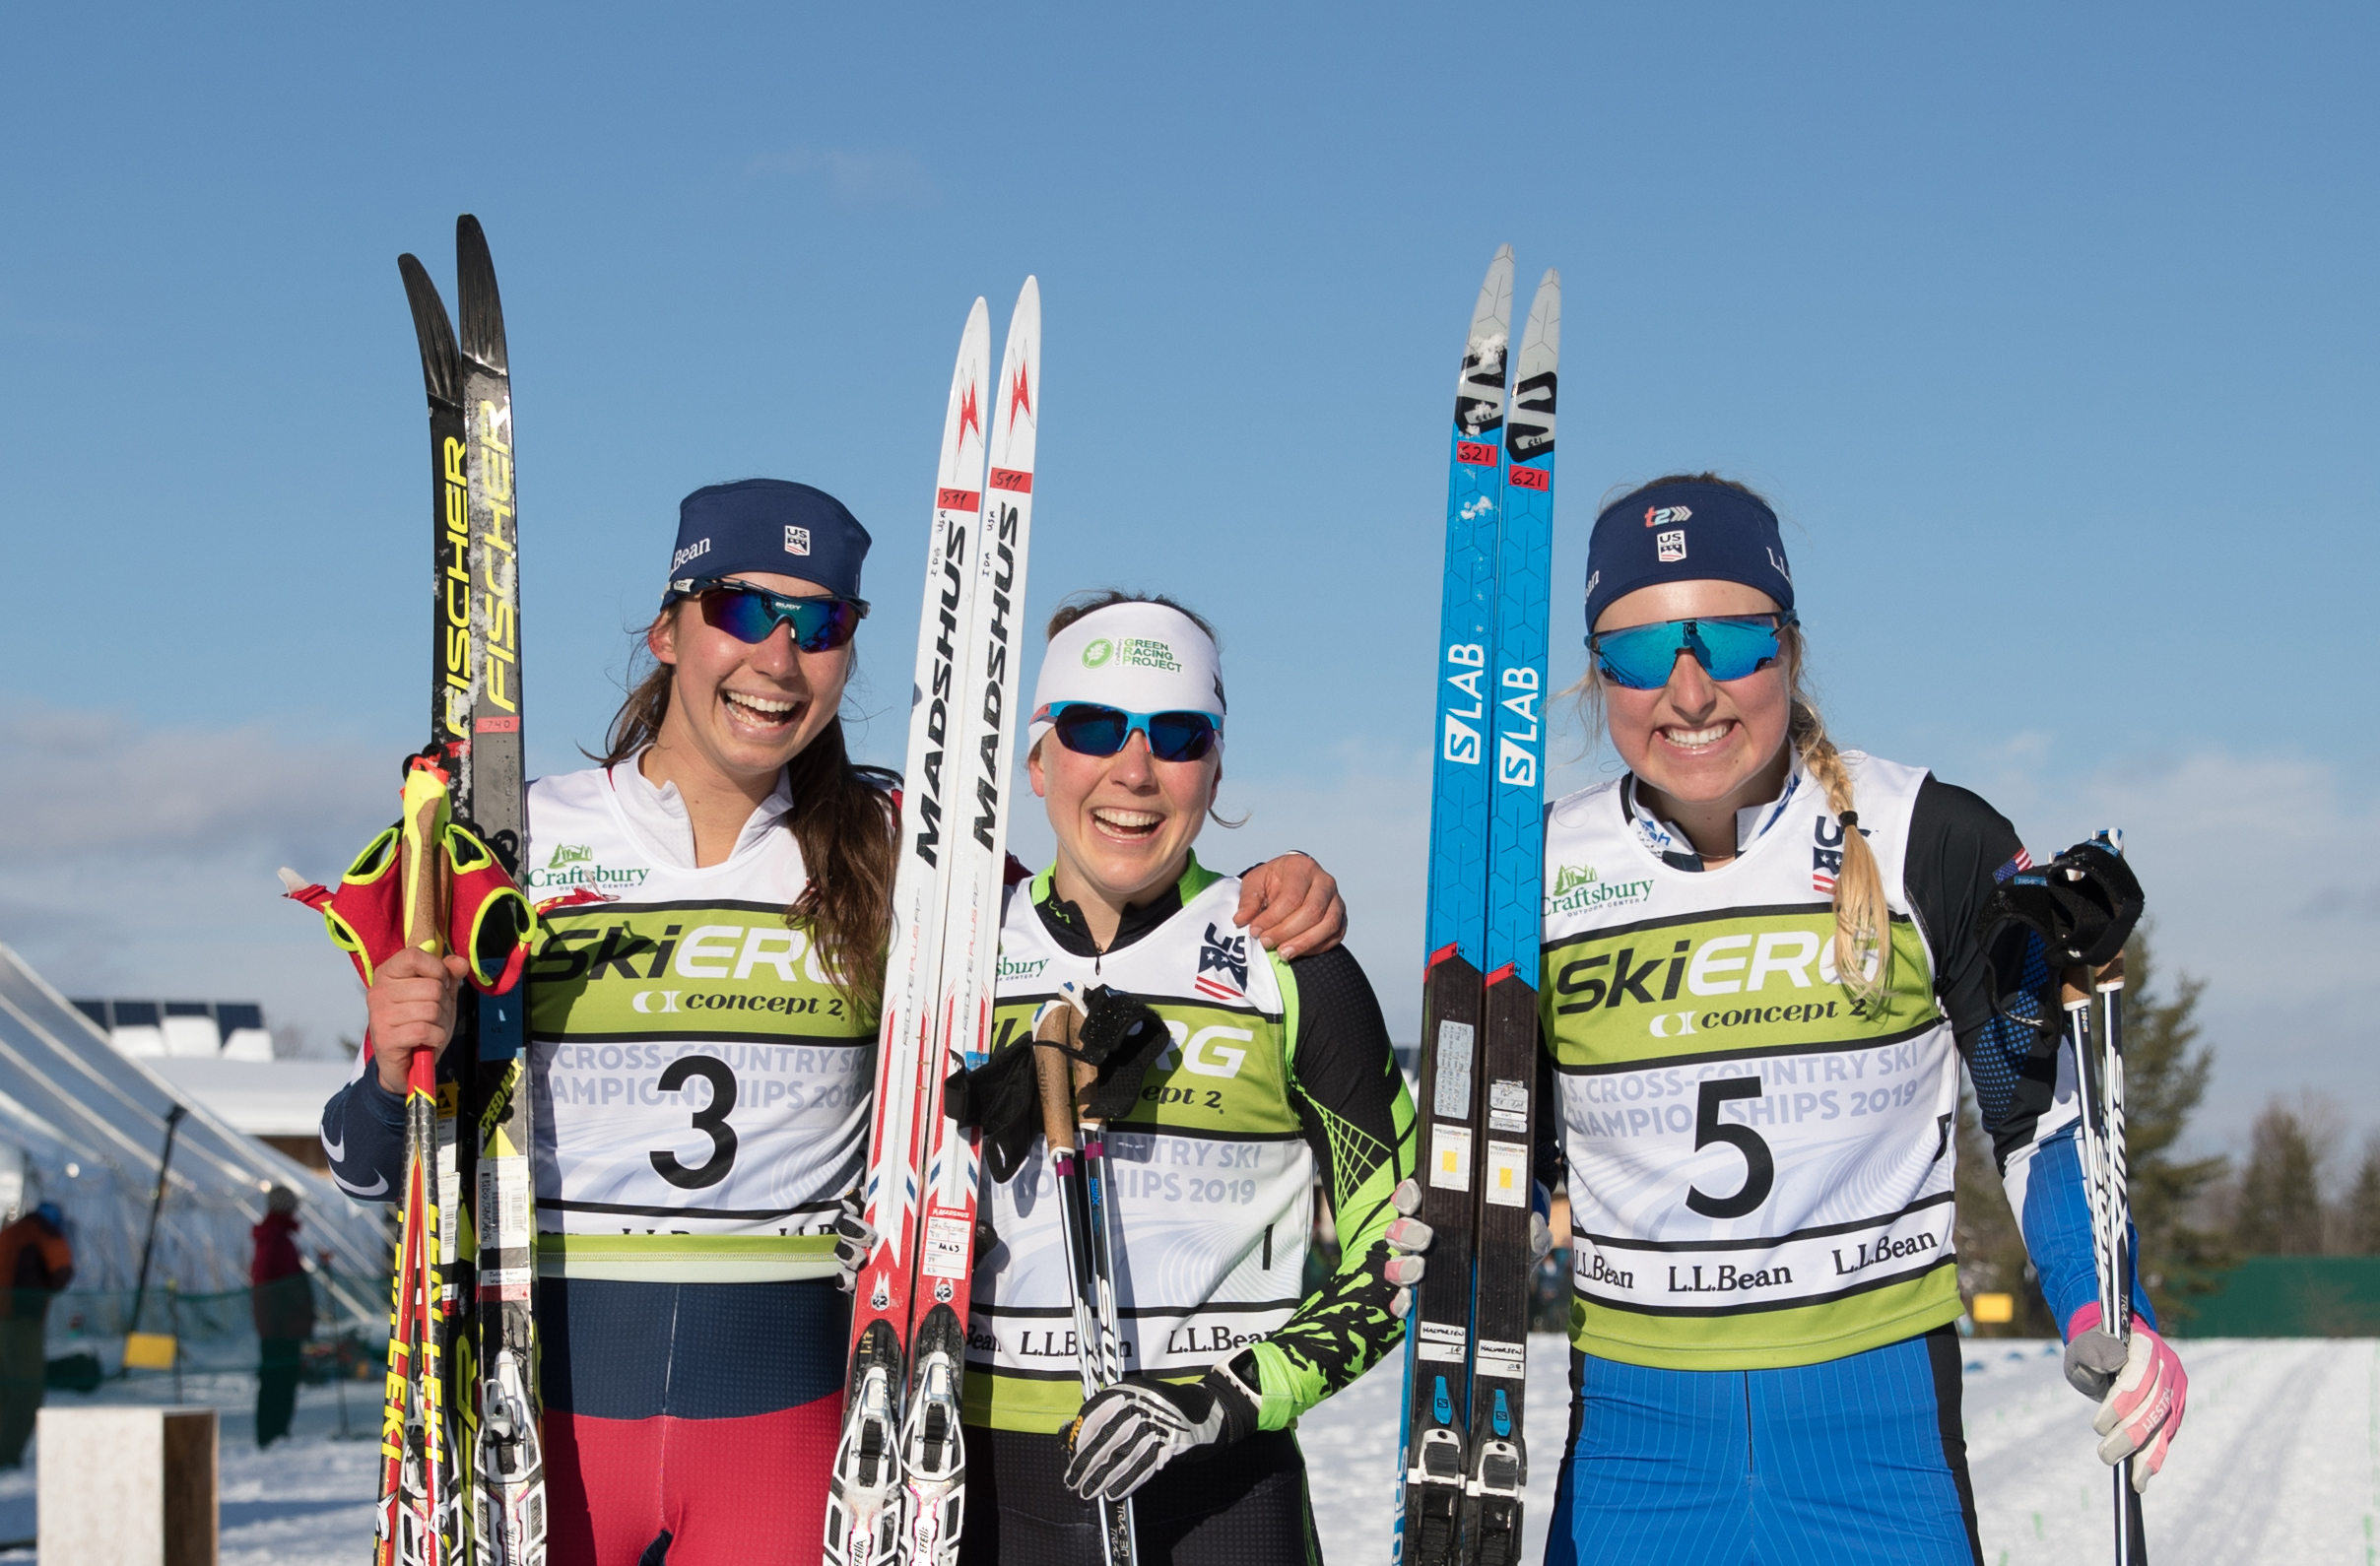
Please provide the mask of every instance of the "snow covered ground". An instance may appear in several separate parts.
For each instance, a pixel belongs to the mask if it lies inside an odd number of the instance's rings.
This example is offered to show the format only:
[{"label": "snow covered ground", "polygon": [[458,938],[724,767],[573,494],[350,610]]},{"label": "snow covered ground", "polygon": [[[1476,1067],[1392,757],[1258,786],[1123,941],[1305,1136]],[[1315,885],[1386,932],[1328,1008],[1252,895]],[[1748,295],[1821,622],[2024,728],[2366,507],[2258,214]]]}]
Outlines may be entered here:
[{"label": "snow covered ground", "polygon": [[[2145,1501],[2153,1557],[2169,1562],[2220,1561],[2232,1566],[2370,1565],[2380,1517],[2380,1340],[2195,1339],[2176,1343],[2192,1379],[2185,1430]],[[2109,1471],[2092,1456],[2087,1403],[2064,1384],[2054,1344],[1971,1339],[1964,1381],[1965,1420],[1986,1566],[2102,1566],[2111,1547]],[[1400,1413],[1399,1356],[1301,1421],[1321,1538],[1330,1566],[1368,1566],[1386,1559],[1395,1435]],[[1526,1504],[1526,1562],[1540,1561],[1567,1416],[1567,1352],[1557,1337],[1532,1338],[1526,1413],[1532,1462]]]},{"label": "snow covered ground", "polygon": [[[2380,1533],[2380,1340],[2199,1339],[2177,1343],[2193,1380],[2186,1431],[2146,1500],[2151,1547],[2163,1562],[2222,1561],[2228,1566],[2371,1565]],[[1976,1340],[1966,1357],[1965,1418],[1987,1566],[2100,1566],[2108,1557],[2108,1476],[2090,1454],[2086,1404],[2064,1385],[2051,1344]],[[188,1379],[183,1396],[221,1407],[224,1566],[353,1566],[369,1536],[376,1460],[374,1383],[347,1386],[349,1439],[343,1441],[333,1388],[302,1389],[296,1439],[260,1454],[253,1446],[252,1380],[229,1376]],[[1399,1392],[1396,1359],[1333,1400],[1301,1424],[1322,1540],[1331,1566],[1375,1566],[1385,1558]],[[1567,1409],[1566,1352],[1557,1338],[1532,1339],[1528,1419],[1532,1463],[1526,1561],[1540,1560]],[[0,1542],[35,1534],[33,1468],[0,1474]],[[81,1397],[51,1393],[53,1404],[158,1402],[170,1393],[163,1382]],[[0,1553],[9,1562],[34,1558],[24,1550]]]},{"label": "snow covered ground", "polygon": [[[348,1439],[342,1440],[336,1387],[302,1387],[293,1438],[260,1453],[254,1445],[254,1379],[243,1375],[185,1376],[181,1401],[219,1407],[222,1566],[350,1566],[368,1557],[377,1458],[378,1381],[346,1383]],[[0,1540],[26,1539],[36,1535],[35,1485],[38,1456],[36,1440],[24,1469],[0,1472]],[[130,1385],[111,1385],[90,1396],[52,1391],[46,1396],[50,1407],[170,1403],[171,1381],[158,1377]],[[34,1551],[0,1552],[0,1561],[34,1560]]]}]

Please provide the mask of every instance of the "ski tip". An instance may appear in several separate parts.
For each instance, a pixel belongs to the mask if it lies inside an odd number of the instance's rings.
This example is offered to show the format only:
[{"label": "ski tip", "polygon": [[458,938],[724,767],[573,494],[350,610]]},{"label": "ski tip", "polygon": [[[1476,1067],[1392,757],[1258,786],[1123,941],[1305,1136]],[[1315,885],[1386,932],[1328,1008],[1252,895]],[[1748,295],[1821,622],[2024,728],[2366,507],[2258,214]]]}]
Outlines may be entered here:
[{"label": "ski tip", "polygon": [[457,219],[458,305],[461,316],[461,350],[465,357],[499,372],[508,370],[502,313],[491,252],[482,227],[474,215],[464,214]]},{"label": "ski tip", "polygon": [[1491,260],[1491,266],[1498,265],[1509,265],[1513,263],[1514,255],[1513,247],[1508,243],[1499,245]]},{"label": "ski tip", "polygon": [[1550,290],[1558,293],[1561,285],[1560,275],[1557,268],[1549,267],[1543,275],[1538,288],[1541,292]]},{"label": "ski tip", "polygon": [[397,259],[416,332],[428,396],[450,405],[459,402],[459,374],[455,334],[435,285],[417,256],[406,252]]}]

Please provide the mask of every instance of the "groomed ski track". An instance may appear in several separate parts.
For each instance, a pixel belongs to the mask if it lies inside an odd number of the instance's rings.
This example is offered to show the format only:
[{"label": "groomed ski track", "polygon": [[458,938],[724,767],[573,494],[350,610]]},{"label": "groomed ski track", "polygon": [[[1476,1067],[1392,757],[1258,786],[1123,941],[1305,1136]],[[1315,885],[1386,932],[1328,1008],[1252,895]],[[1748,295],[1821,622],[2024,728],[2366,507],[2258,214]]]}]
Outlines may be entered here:
[{"label": "groomed ski track", "polygon": [[[2192,1379],[2184,1431],[2145,1499],[2151,1561],[2284,1566],[2321,1562],[2365,1566],[2380,1543],[2380,1339],[2182,1339],[2174,1343]],[[1964,1413],[1986,1566],[2104,1566],[2110,1551],[2107,1469],[2091,1454],[2087,1403],[2065,1384],[2053,1345],[2028,1340],[1971,1339],[1965,1345]],[[1396,1355],[1299,1422],[1327,1566],[1378,1566],[1386,1560],[1402,1355]],[[1530,1465],[1522,1562],[1542,1561],[1569,1407],[1567,1346],[1555,1336],[1531,1337],[1526,1413]]]}]

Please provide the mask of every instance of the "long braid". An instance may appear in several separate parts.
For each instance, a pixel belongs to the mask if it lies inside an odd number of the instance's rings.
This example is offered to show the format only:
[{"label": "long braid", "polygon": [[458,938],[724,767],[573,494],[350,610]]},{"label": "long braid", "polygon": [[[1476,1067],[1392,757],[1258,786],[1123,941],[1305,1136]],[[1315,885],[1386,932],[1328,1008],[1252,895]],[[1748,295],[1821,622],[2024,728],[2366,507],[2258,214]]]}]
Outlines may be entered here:
[{"label": "long braid", "polygon": [[1834,880],[1833,908],[1835,917],[1834,963],[1841,983],[1856,998],[1873,1006],[1883,999],[1889,985],[1891,954],[1888,906],[1878,862],[1858,824],[1851,776],[1815,706],[1801,695],[1797,677],[1788,733],[1807,773],[1823,789],[1829,809],[1837,815],[1842,827],[1841,864]]}]

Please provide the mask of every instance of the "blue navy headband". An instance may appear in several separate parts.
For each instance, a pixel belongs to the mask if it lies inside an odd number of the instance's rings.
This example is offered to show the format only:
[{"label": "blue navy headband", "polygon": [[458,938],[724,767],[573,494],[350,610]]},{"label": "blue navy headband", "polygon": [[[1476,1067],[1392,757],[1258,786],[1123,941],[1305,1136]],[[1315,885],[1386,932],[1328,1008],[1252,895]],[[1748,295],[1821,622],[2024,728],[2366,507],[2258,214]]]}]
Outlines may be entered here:
[{"label": "blue navy headband", "polygon": [[751,479],[701,489],[685,497],[663,607],[684,595],[682,583],[748,572],[783,574],[815,583],[836,597],[859,599],[862,567],[871,537],[839,500],[810,486],[773,479]]},{"label": "blue navy headband", "polygon": [[1785,613],[1794,609],[1794,587],[1774,512],[1754,495],[1722,485],[1686,482],[1646,486],[1604,509],[1591,535],[1585,595],[1586,624],[1591,632],[1601,613],[1619,598],[1649,585],[1673,580],[1728,580],[1767,593]]}]

